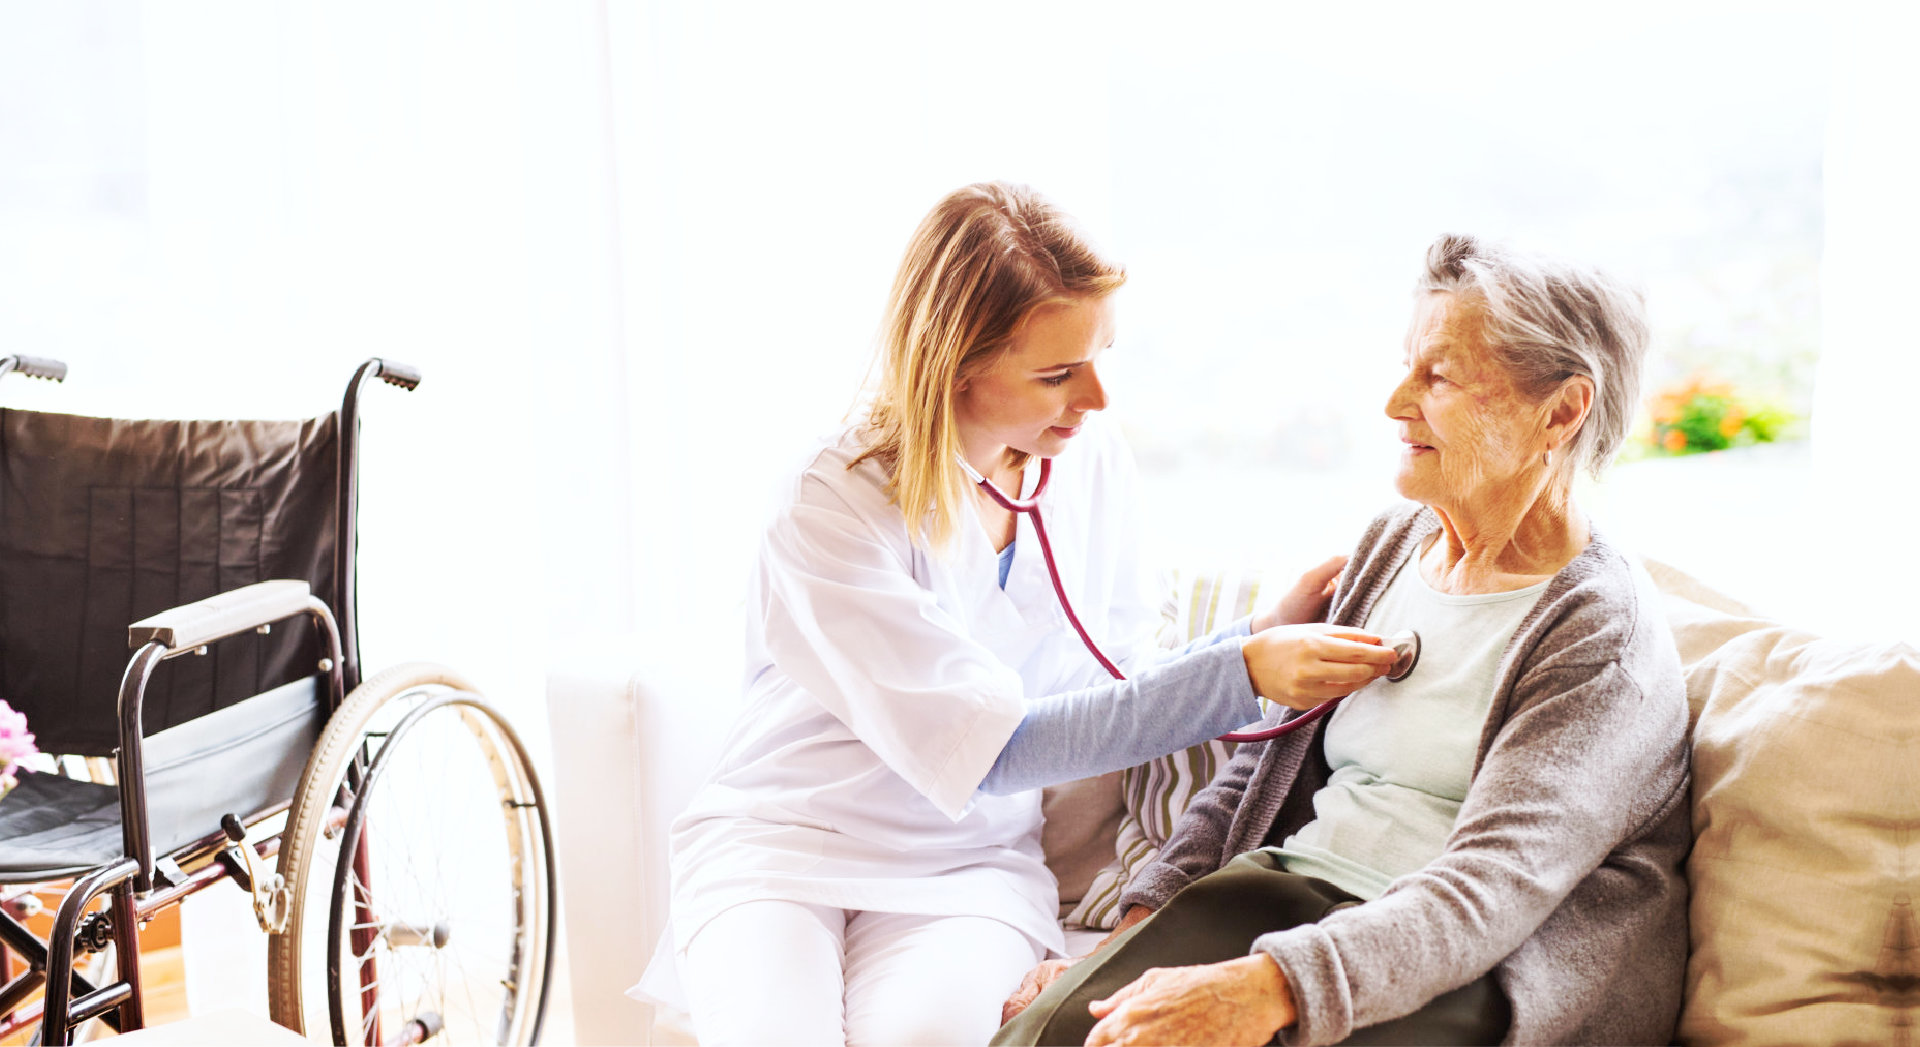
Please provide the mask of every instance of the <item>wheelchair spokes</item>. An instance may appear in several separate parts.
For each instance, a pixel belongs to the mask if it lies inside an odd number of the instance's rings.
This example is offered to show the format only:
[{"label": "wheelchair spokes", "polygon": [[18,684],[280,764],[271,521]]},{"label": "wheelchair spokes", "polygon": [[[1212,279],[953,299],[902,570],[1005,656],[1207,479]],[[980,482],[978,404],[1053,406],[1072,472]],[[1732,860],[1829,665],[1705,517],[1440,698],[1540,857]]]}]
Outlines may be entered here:
[{"label": "wheelchair spokes", "polygon": [[[285,1023],[297,1010],[305,1030],[313,1031],[324,999],[334,1041],[365,1044],[387,1042],[530,1043],[536,1038],[543,1013],[554,917],[549,832],[544,806],[519,742],[490,707],[459,685],[420,687],[424,666],[409,673],[383,675],[365,686],[385,688],[383,701],[355,694],[336,720],[361,732],[353,739],[324,740],[316,753],[340,752],[329,782],[310,773],[304,786],[349,804],[330,811],[321,830],[291,835],[285,862],[305,901],[294,922],[304,930],[275,945],[274,1016]],[[348,776],[358,776],[358,789],[341,789]]]}]

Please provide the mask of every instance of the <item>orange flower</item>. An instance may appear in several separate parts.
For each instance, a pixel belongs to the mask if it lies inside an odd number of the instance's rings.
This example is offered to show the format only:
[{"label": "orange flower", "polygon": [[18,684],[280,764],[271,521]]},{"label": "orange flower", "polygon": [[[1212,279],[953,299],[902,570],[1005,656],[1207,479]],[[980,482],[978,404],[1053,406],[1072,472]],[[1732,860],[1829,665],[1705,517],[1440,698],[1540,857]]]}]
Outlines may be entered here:
[{"label": "orange flower", "polygon": [[1730,410],[1721,421],[1719,428],[1721,435],[1730,441],[1741,431],[1745,423],[1745,416],[1738,410]]},{"label": "orange flower", "polygon": [[1697,372],[1689,378],[1684,390],[1684,400],[1700,396],[1732,397],[1732,385],[1722,382],[1711,382],[1706,372]]},{"label": "orange flower", "polygon": [[1687,446],[1687,436],[1683,430],[1676,428],[1668,428],[1661,439],[1661,444],[1666,451],[1677,454],[1685,450]]}]

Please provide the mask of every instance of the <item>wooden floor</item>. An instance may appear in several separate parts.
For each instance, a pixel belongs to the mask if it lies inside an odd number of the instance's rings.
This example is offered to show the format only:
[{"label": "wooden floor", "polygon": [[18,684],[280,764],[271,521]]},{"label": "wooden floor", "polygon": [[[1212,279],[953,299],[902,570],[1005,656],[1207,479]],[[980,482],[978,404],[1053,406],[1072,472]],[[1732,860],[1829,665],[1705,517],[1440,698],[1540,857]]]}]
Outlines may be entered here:
[{"label": "wooden floor", "polygon": [[186,995],[184,953],[182,946],[176,944],[170,947],[143,953],[141,971],[145,1004],[145,1020],[148,1025],[158,1025],[185,1019],[189,1013]]}]

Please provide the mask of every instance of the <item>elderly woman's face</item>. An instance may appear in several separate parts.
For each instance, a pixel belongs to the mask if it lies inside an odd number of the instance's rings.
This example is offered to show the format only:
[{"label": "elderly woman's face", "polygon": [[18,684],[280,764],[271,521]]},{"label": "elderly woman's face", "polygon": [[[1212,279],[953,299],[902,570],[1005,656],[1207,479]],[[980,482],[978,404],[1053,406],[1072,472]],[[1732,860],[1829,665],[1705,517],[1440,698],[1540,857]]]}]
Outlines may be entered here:
[{"label": "elderly woman's face", "polygon": [[1498,497],[1520,475],[1537,467],[1543,452],[1541,408],[1525,399],[1504,371],[1492,362],[1482,343],[1478,310],[1444,294],[1432,293],[1417,304],[1406,347],[1406,374],[1388,399],[1387,414],[1399,424],[1399,435],[1404,445],[1395,484],[1402,496],[1439,508],[1458,511]]}]

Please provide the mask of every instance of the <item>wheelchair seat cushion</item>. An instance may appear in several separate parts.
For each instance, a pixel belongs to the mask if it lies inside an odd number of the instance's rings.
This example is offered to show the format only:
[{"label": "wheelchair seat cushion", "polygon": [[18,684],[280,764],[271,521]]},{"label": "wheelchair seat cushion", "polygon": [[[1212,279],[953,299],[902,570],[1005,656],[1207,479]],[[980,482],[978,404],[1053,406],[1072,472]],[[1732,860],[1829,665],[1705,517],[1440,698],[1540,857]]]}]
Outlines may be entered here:
[{"label": "wheelchair seat cushion", "polygon": [[0,883],[31,883],[74,876],[118,859],[122,853],[122,837],[116,788],[45,773],[22,773],[15,789],[0,804]]}]

